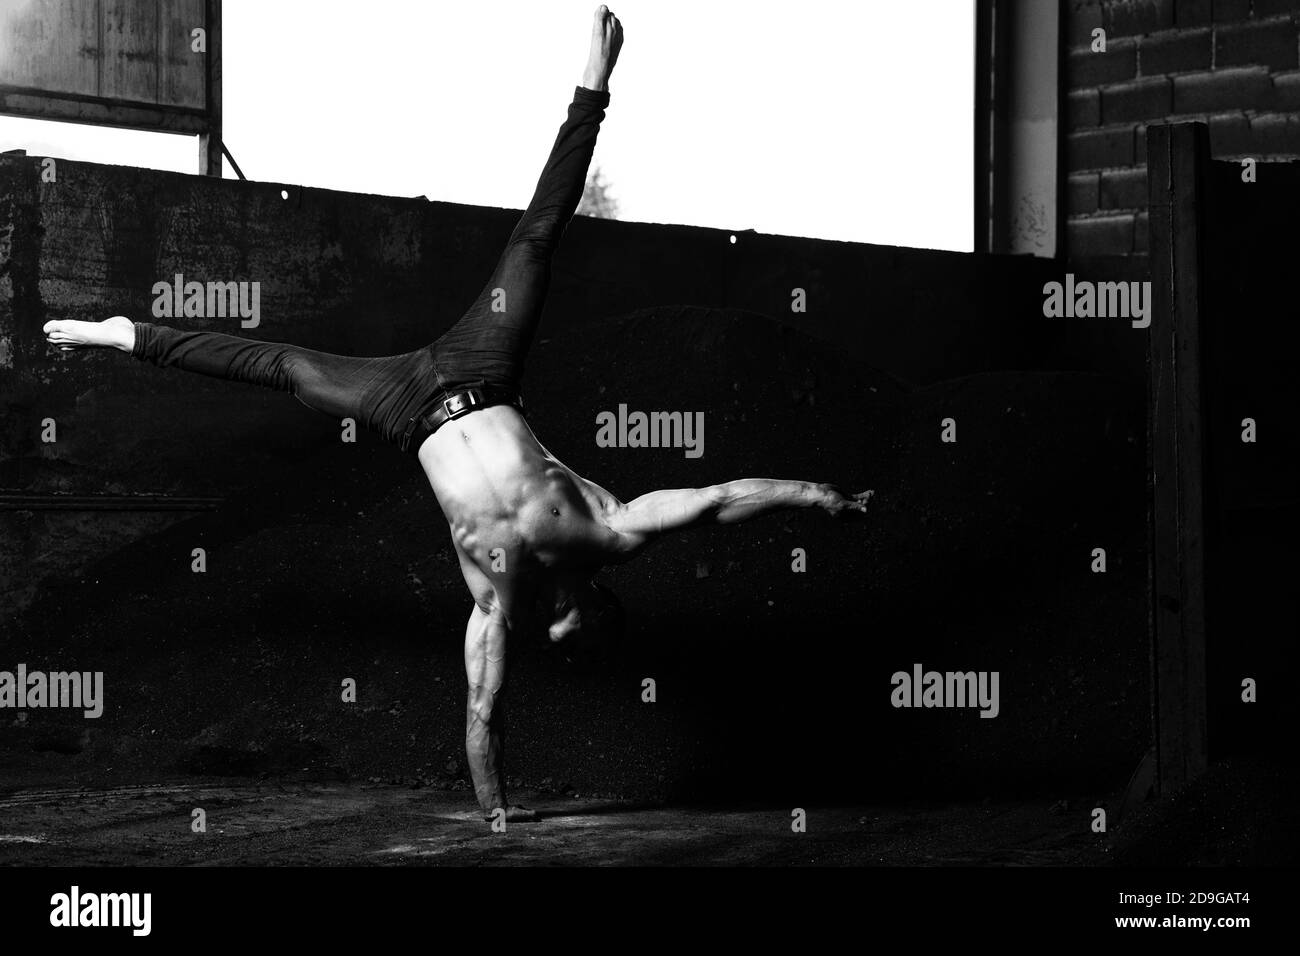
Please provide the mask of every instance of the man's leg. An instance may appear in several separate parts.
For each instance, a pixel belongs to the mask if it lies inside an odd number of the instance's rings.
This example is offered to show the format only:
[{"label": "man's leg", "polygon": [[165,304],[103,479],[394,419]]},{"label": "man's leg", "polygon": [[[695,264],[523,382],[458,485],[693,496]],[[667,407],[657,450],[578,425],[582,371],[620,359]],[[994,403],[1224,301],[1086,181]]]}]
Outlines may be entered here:
[{"label": "man's leg", "polygon": [[489,281],[465,315],[434,344],[435,361],[442,386],[450,387],[477,380],[514,387],[518,385],[549,286],[551,263],[562,236],[581,199],[599,130],[611,97],[605,86],[621,41],[621,26],[603,5],[597,12],[592,39],[592,53],[583,81],[595,87],[578,86],[529,204],[514,229]]},{"label": "man's leg", "polygon": [[51,343],[62,348],[113,347],[159,367],[174,368],[211,377],[252,384],[291,393],[306,406],[337,418],[348,417],[396,442],[413,409],[435,386],[427,349],[396,356],[367,358],[342,356],[282,343],[259,341],[216,332],[183,330],[116,317],[103,322],[53,321],[44,327]]}]

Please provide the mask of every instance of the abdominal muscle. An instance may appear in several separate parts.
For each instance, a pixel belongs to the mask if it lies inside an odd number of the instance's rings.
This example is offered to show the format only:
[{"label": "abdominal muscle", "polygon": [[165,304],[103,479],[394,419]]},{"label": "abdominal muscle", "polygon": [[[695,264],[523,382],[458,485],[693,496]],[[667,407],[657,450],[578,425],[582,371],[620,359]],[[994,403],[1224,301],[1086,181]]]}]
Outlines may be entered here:
[{"label": "abdominal muscle", "polygon": [[598,524],[572,473],[540,445],[522,415],[514,407],[502,404],[473,412],[444,424],[420,446],[418,457],[457,542],[482,568],[492,562],[491,551],[497,547],[518,555],[521,550],[548,567],[585,562],[584,556],[608,529]]}]

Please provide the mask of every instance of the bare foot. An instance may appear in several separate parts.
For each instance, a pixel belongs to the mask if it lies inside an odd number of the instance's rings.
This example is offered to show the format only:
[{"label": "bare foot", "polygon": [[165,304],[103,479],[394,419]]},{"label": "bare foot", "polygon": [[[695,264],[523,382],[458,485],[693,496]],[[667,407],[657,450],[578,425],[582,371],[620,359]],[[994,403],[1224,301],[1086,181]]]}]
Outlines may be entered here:
[{"label": "bare foot", "polygon": [[103,347],[115,348],[128,353],[132,351],[135,339],[134,326],[131,320],[123,316],[114,316],[100,322],[91,322],[75,320],[51,320],[44,325],[43,330],[49,343],[64,352],[80,348]]},{"label": "bare foot", "polygon": [[584,88],[599,92],[607,90],[607,83],[617,60],[623,41],[623,30],[620,21],[603,3],[594,13],[590,54],[582,84]]},{"label": "bare foot", "polygon": [[824,484],[817,486],[822,495],[820,506],[833,516],[847,512],[866,513],[869,500],[875,495],[873,490],[864,491],[850,496],[845,496],[835,485]]}]

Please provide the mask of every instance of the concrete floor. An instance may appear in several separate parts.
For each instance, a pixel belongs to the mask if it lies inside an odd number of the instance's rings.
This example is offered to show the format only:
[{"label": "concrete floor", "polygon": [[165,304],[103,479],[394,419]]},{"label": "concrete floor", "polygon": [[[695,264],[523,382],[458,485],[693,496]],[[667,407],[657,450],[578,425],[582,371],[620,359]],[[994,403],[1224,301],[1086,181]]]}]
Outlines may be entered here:
[{"label": "concrete floor", "polygon": [[[495,833],[469,808],[470,793],[369,784],[265,782],[250,785],[218,783],[19,791],[0,799],[0,865],[381,865],[952,865],[1075,865],[1099,862],[1104,854],[1098,839],[1087,831],[1087,815],[1044,802],[895,808],[808,808],[806,833],[792,833],[789,808],[716,809],[651,806],[520,793],[517,800],[544,813],[541,822],[511,825],[505,833]],[[207,833],[191,833],[191,813],[197,807],[206,811]]]}]

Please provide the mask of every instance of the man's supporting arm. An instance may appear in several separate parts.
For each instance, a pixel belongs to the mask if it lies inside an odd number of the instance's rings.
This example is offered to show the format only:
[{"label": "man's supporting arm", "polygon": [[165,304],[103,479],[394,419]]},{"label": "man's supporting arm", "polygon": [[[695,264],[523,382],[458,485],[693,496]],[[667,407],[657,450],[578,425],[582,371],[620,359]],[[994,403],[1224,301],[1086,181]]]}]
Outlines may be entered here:
[{"label": "man's supporting arm", "polygon": [[525,807],[509,804],[506,791],[504,763],[505,713],[503,698],[506,669],[506,650],[510,629],[510,618],[500,609],[476,604],[467,627],[465,650],[465,659],[468,682],[466,737],[466,754],[477,798],[486,819],[491,820],[496,810],[505,809],[507,823],[526,822],[538,819],[538,813]]},{"label": "man's supporting arm", "polygon": [[465,645],[465,663],[468,686],[466,738],[466,754],[478,801],[485,814],[507,806],[502,767],[503,733],[504,716],[501,695],[504,686],[508,625],[503,612],[476,604],[467,625]]},{"label": "man's supporting arm", "polygon": [[638,548],[662,533],[704,524],[729,524],[747,520],[774,511],[786,509],[819,507],[833,514],[848,511],[864,512],[873,492],[867,491],[847,497],[830,484],[778,479],[742,479],[702,488],[665,490],[649,493],[618,507],[609,519],[609,526],[625,540],[630,548]]}]

